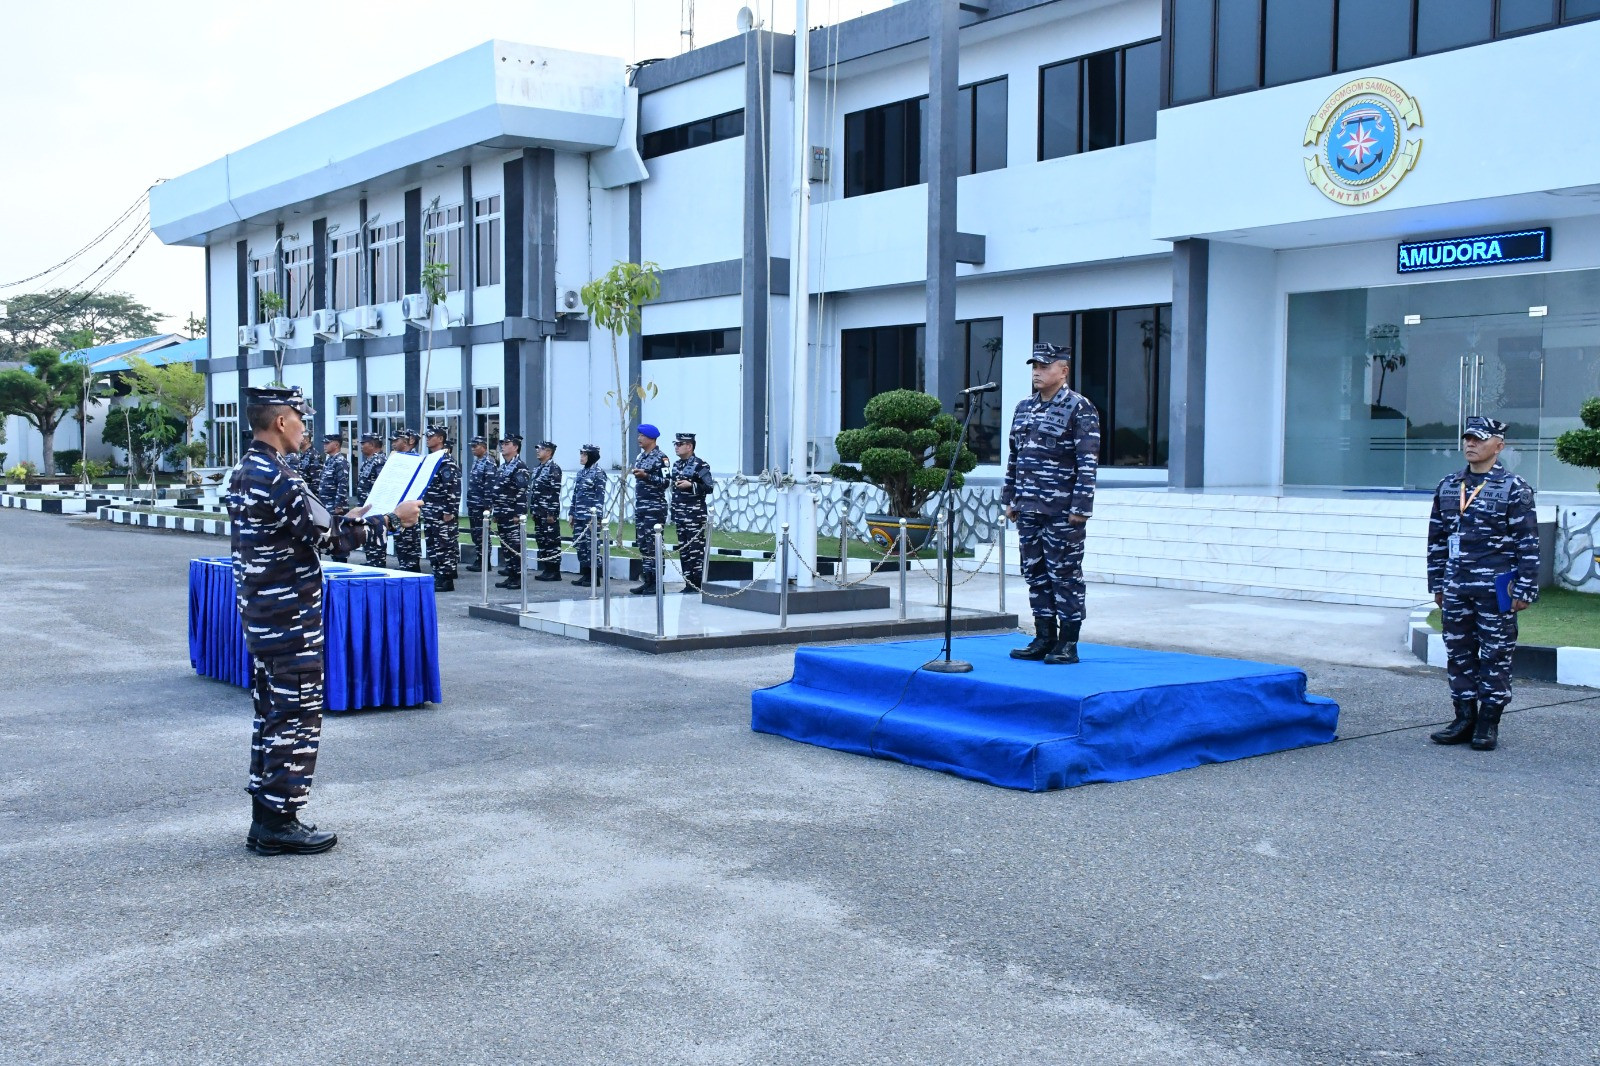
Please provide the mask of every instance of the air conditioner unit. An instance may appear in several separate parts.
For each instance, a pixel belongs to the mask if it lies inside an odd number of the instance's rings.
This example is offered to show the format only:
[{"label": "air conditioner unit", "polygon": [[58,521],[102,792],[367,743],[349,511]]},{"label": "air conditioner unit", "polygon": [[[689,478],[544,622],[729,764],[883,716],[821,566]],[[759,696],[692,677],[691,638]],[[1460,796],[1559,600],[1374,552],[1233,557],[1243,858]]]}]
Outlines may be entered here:
[{"label": "air conditioner unit", "polygon": [[256,340],[256,327],[249,325],[243,325],[238,327],[237,332],[237,343],[239,347],[246,348],[252,348],[257,347]]},{"label": "air conditioner unit", "polygon": [[312,317],[312,326],[314,334],[319,337],[328,338],[336,337],[339,332],[338,313],[331,309],[320,309],[314,311]]},{"label": "air conditioner unit", "polygon": [[583,306],[578,290],[558,287],[556,293],[556,313],[559,315],[583,313]]},{"label": "air conditioner unit", "polygon": [[402,296],[401,305],[401,314],[408,322],[426,322],[430,319],[432,304],[426,295],[416,294],[411,294]]},{"label": "air conditioner unit", "polygon": [[271,320],[270,334],[273,341],[286,341],[294,338],[295,320],[287,317],[276,317]]},{"label": "air conditioner unit", "polygon": [[382,325],[382,317],[378,307],[369,305],[353,309],[345,313],[341,319],[342,328],[345,334],[367,335],[377,333]]}]

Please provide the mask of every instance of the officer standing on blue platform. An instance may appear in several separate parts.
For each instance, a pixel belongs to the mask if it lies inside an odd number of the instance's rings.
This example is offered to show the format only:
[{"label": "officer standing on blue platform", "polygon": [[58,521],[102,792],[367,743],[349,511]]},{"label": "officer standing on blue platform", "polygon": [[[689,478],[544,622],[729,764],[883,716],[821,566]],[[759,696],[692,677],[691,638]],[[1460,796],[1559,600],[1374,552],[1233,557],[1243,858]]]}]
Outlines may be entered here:
[{"label": "officer standing on blue platform", "polygon": [[1534,493],[1530,485],[1499,464],[1506,424],[1479,415],[1466,420],[1462,441],[1467,467],[1444,478],[1435,491],[1429,527],[1427,566],[1429,587],[1441,612],[1448,676],[1456,716],[1450,725],[1429,735],[1434,742],[1447,745],[1469,742],[1474,750],[1492,750],[1497,746],[1499,721],[1511,697],[1511,673],[1518,632],[1517,614],[1537,600],[1540,550]]},{"label": "officer standing on blue platform", "polygon": [[299,443],[304,420],[314,414],[297,388],[253,388],[245,390],[246,418],[254,436],[230,479],[227,504],[230,515],[234,580],[246,646],[251,658],[254,717],[247,791],[252,795],[252,819],[245,845],[261,855],[319,853],[336,845],[336,834],[299,821],[297,815],[308,799],[318,752],[324,697],[323,585],[318,549],[329,548],[346,553],[382,528],[396,529],[416,523],[420,505],[407,501],[388,516],[368,516],[362,507],[341,517],[328,514],[301,478],[292,474],[283,460]]},{"label": "officer standing on blue platform", "polygon": [[679,556],[685,582],[682,592],[688,594],[701,592],[701,582],[707,548],[704,540],[707,522],[707,497],[714,491],[715,481],[709,464],[695,454],[696,438],[694,433],[677,433],[674,442],[676,457],[671,468],[669,480],[672,487],[671,516],[675,526]]},{"label": "officer standing on blue platform", "polygon": [[579,571],[573,585],[591,584],[593,561],[590,548],[591,526],[596,520],[595,512],[604,513],[607,475],[599,466],[600,450],[597,445],[587,444],[580,449],[580,468],[575,477],[569,516]]},{"label": "officer standing on blue platform", "polygon": [[526,539],[525,517],[532,474],[520,454],[523,437],[518,434],[507,434],[501,441],[502,462],[497,473],[491,505],[497,533],[501,544],[502,564],[499,571],[506,576],[496,587],[519,590],[522,586],[522,554]]},{"label": "officer standing on blue platform", "polygon": [[635,522],[635,537],[642,559],[642,583],[630,590],[635,595],[654,595],[661,562],[655,552],[655,527],[659,524],[664,526],[668,518],[668,509],[666,500],[668,461],[658,448],[659,430],[652,424],[641,424],[638,430],[639,452],[634,459],[630,472],[636,483]]},{"label": "officer standing on blue platform", "polygon": [[[328,433],[322,439],[324,461],[316,487],[316,493],[321,504],[331,514],[337,515],[343,513],[347,508],[350,485],[350,469],[348,460],[342,453],[343,437],[337,433]],[[335,548],[331,554],[334,561],[343,562],[348,561],[348,554]]]},{"label": "officer standing on blue platform", "polygon": [[560,503],[563,473],[554,458],[557,447],[553,441],[545,440],[537,444],[536,453],[538,464],[533,470],[529,509],[534,525],[534,533],[537,551],[535,581],[552,582],[560,580],[561,539],[560,534]]},{"label": "officer standing on blue platform", "polygon": [[467,515],[474,554],[472,564],[467,568],[469,572],[479,573],[487,563],[485,556],[485,536],[483,512],[491,508],[497,464],[485,438],[480,435],[471,438],[470,445],[473,461],[469,469],[466,489]]},{"label": "officer standing on blue platform", "polygon": [[435,425],[426,429],[428,452],[443,452],[422,495],[422,510],[429,558],[436,592],[454,592],[454,580],[458,572],[460,555],[459,534],[459,518],[461,499],[460,468],[450,450],[446,427]]},{"label": "officer standing on blue platform", "polygon": [[1033,391],[1015,410],[1009,440],[1008,461],[1001,501],[1019,533],[1022,573],[1027,581],[1036,634],[1033,642],[1010,653],[1012,658],[1065,665],[1079,662],[1077,644],[1085,614],[1085,589],[1082,569],[1087,525],[1093,507],[1100,442],[1100,415],[1088,399],[1069,387],[1071,349],[1040,342],[1029,357]]},{"label": "officer standing on blue platform", "polygon": [[[385,463],[384,438],[380,435],[371,432],[362,434],[360,441],[361,458],[357,473],[355,495],[357,504],[365,504]],[[369,565],[383,567],[387,566],[387,535],[381,530],[376,535],[368,537],[363,550],[365,562]]]},{"label": "officer standing on blue platform", "polygon": [[[393,537],[398,569],[421,573],[422,531],[419,526],[410,526],[396,532]],[[419,439],[417,432],[402,426],[391,437],[391,453],[413,455]]]}]

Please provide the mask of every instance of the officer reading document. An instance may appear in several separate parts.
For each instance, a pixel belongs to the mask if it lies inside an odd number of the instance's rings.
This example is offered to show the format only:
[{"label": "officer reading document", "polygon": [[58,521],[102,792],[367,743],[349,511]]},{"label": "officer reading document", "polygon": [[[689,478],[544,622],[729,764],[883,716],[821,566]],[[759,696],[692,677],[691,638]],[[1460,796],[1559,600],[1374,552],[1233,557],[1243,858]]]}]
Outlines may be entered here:
[{"label": "officer reading document", "polygon": [[252,795],[253,816],[245,845],[259,855],[319,853],[335,846],[336,834],[299,822],[297,815],[308,799],[317,755],[324,700],[323,588],[319,549],[344,555],[381,531],[415,526],[421,507],[416,501],[401,502],[385,516],[369,516],[365,505],[338,516],[331,514],[285,462],[305,433],[303,419],[314,414],[298,388],[247,388],[246,415],[254,437],[230,479],[227,503],[231,521],[233,571],[247,649],[252,657],[253,730],[247,791]]}]

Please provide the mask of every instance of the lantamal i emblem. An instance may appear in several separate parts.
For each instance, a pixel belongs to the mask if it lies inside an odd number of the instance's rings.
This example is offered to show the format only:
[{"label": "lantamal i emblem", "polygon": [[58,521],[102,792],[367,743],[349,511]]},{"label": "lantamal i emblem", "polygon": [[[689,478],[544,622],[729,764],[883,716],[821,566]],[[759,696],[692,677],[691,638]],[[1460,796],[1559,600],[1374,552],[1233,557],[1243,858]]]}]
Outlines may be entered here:
[{"label": "lantamal i emblem", "polygon": [[1396,85],[1384,79],[1364,78],[1346,84],[1331,94],[1308,123],[1303,144],[1316,147],[1316,153],[1303,159],[1308,180],[1330,199],[1342,204],[1357,205],[1373,202],[1390,192],[1416,164],[1423,141],[1411,132],[1423,125],[1419,104]]}]

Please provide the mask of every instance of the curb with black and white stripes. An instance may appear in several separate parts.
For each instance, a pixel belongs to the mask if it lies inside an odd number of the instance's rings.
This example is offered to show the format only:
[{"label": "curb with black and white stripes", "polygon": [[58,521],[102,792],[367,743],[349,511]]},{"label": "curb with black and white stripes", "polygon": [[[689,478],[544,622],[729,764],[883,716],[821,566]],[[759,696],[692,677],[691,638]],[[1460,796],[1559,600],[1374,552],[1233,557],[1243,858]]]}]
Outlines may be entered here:
[{"label": "curb with black and white stripes", "polygon": [[49,514],[83,514],[107,502],[102,498],[91,498],[64,496],[51,498],[42,498],[2,493],[0,497],[0,505],[7,508],[24,509]]},{"label": "curb with black and white stripes", "polygon": [[[1513,661],[1513,677],[1584,687],[1600,688],[1600,649],[1518,644]],[[1431,604],[1415,607],[1410,613],[1408,641],[1413,654],[1428,665],[1442,668],[1446,666],[1446,653],[1442,634],[1430,626],[1427,619],[1435,609]]]},{"label": "curb with black and white stripes", "polygon": [[101,506],[96,515],[103,521],[145,528],[165,529],[218,536],[230,536],[231,524],[227,519],[198,517],[194,518],[127,510],[109,506]]}]

